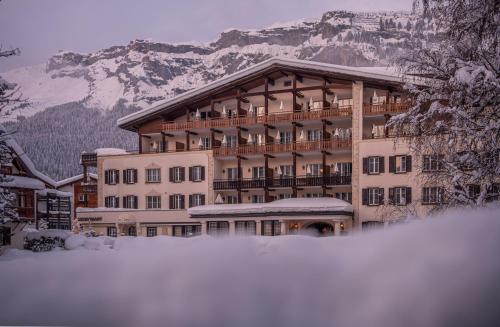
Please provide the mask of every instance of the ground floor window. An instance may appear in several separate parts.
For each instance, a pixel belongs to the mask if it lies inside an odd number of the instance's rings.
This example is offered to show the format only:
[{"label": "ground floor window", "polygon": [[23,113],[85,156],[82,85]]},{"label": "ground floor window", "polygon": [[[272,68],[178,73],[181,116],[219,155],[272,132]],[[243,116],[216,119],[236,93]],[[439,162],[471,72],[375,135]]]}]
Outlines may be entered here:
[{"label": "ground floor window", "polygon": [[153,237],[157,236],[157,227],[147,227],[147,237]]},{"label": "ground floor window", "polygon": [[236,204],[238,203],[238,199],[237,196],[233,196],[229,195],[227,196],[226,197],[226,203],[229,204]]},{"label": "ground floor window", "polygon": [[350,192],[336,192],[335,194],[335,198],[343,200],[347,202],[352,203],[352,193]]},{"label": "ground floor window", "polygon": [[177,226],[173,226],[173,236],[178,237],[189,237],[201,235],[201,225],[175,225]]},{"label": "ground floor window", "polygon": [[115,227],[107,227],[107,236],[113,237],[117,237],[117,228]]},{"label": "ground floor window", "polygon": [[207,222],[207,234],[212,235],[227,235],[229,232],[229,223],[226,221],[209,221],[211,222]]},{"label": "ground floor window", "polygon": [[252,198],[252,203],[264,203],[265,201],[264,195],[253,195]]},{"label": "ground floor window", "polygon": [[266,221],[262,221],[262,235],[267,236],[274,236],[281,235],[281,222],[277,220],[264,220]]},{"label": "ground floor window", "polygon": [[362,229],[363,231],[367,230],[371,230],[381,228],[383,227],[383,222],[377,221],[366,221],[362,222]]},{"label": "ground floor window", "polygon": [[128,236],[137,236],[137,231],[135,226],[130,226],[128,229]]},{"label": "ground floor window", "polygon": [[0,226],[0,246],[4,246],[12,244],[11,243],[11,228],[9,227],[4,226]]},{"label": "ground floor window", "polygon": [[235,231],[237,235],[255,235],[256,233],[256,225],[255,221],[236,221],[235,224]]}]

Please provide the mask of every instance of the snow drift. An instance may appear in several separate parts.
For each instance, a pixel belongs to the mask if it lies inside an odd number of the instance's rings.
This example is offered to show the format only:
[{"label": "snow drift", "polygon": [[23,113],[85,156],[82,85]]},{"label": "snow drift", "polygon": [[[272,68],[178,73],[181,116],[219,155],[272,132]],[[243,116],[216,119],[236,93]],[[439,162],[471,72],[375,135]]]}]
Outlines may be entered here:
[{"label": "snow drift", "polygon": [[500,302],[500,257],[500,222],[498,207],[476,211],[465,211],[449,213],[439,219],[433,218],[380,231],[338,238],[317,238],[302,236],[225,238],[217,239],[206,236],[188,239],[164,237],[146,238],[119,237],[111,248],[101,247],[101,252],[78,247],[74,250],[34,254],[26,251],[10,251],[0,258],[0,288],[4,295],[0,309],[0,324],[47,325],[80,325],[259,326],[489,326],[500,320],[500,312],[497,307]]}]

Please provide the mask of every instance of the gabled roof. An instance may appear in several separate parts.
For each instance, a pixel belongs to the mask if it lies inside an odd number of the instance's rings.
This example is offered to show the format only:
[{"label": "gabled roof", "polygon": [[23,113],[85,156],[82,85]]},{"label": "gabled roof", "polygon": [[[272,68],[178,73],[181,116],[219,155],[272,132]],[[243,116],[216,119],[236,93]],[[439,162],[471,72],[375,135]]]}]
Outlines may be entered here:
[{"label": "gabled roof", "polygon": [[[79,174],[56,182],[56,188],[59,188],[66,185],[71,184],[75,182],[83,179],[83,174]],[[98,179],[97,174],[91,173],[89,173],[90,178],[96,180]]]},{"label": "gabled roof", "polygon": [[169,109],[192,98],[207,95],[211,92],[215,91],[230,83],[234,83],[248,77],[273,68],[282,69],[302,69],[310,71],[314,71],[325,74],[337,74],[346,77],[368,79],[375,81],[381,81],[397,83],[399,84],[403,82],[401,75],[384,67],[355,67],[336,65],[310,61],[278,57],[274,57],[255,65],[209,83],[203,86],[186,92],[180,95],[152,107],[141,110],[118,119],[117,123],[119,127],[131,130],[134,130],[133,124],[143,121],[148,117],[160,112],[167,113]]}]

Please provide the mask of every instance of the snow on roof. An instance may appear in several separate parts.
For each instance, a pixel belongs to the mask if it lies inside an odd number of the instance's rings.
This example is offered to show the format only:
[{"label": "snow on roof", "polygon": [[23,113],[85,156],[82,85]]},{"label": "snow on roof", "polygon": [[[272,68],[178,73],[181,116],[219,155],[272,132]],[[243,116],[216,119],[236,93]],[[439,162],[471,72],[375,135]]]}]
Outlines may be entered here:
[{"label": "snow on roof", "polygon": [[70,192],[64,192],[53,189],[44,189],[40,191],[39,190],[38,194],[44,196],[48,196],[46,195],[51,194],[60,197],[71,197],[74,195]]},{"label": "snow on roof", "polygon": [[[79,174],[56,182],[56,183],[55,187],[58,188],[68,184],[70,184],[82,179],[83,179],[83,174]],[[97,174],[93,173],[89,173],[90,178],[97,180],[98,178]]]},{"label": "snow on roof", "polygon": [[403,83],[402,75],[385,67],[377,67],[378,69],[363,67],[354,67],[338,65],[302,60],[279,57],[274,57],[242,70],[209,83],[203,86],[186,92],[180,95],[152,107],[141,110],[118,119],[117,123],[120,127],[135,120],[151,114],[153,114],[168,107],[189,99],[190,98],[239,79],[248,75],[267,68],[273,65],[285,65],[297,68],[301,68],[356,76],[364,78],[371,78],[394,82]]},{"label": "snow on roof", "polygon": [[117,148],[99,148],[95,150],[95,152],[98,156],[105,155],[120,155],[127,154],[126,150]]},{"label": "snow on roof", "polygon": [[278,200],[267,203],[252,203],[232,204],[206,205],[194,207],[188,209],[188,214],[194,217],[202,215],[209,215],[232,214],[236,215],[241,214],[257,214],[293,212],[306,213],[331,211],[352,213],[353,209],[351,204],[342,200],[334,198],[325,197],[323,198],[294,198]]},{"label": "snow on roof", "polygon": [[37,190],[41,190],[45,189],[45,184],[39,180],[38,179],[22,176],[9,176],[7,177],[9,181],[0,182],[0,186],[4,187],[13,188],[20,188]]}]

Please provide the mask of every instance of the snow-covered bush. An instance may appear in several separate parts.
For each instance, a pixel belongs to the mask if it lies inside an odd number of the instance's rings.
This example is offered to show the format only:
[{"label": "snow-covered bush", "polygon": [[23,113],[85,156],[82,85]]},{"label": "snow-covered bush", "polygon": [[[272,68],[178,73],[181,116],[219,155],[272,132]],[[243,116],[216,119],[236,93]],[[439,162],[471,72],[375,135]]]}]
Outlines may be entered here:
[{"label": "snow-covered bush", "polygon": [[53,250],[57,247],[64,248],[65,244],[65,240],[72,234],[68,231],[60,230],[44,230],[40,231],[31,231],[27,232],[24,238],[24,249],[33,251],[34,252],[45,252]]}]

